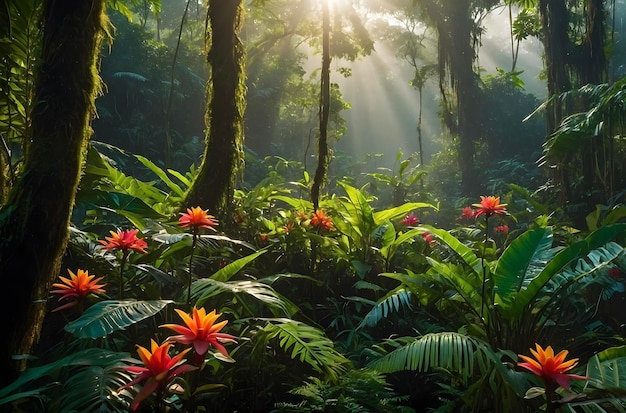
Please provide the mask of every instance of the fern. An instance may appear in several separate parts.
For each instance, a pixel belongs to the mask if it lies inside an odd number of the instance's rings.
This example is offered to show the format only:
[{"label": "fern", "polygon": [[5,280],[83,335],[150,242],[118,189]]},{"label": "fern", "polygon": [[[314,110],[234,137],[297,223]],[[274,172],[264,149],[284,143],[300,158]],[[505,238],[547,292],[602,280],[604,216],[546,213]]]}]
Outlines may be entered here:
[{"label": "fern", "polygon": [[255,348],[265,349],[269,340],[277,339],[280,348],[289,353],[292,359],[297,359],[309,365],[316,371],[323,374],[328,379],[333,381],[346,371],[349,360],[335,349],[331,340],[319,329],[291,319],[279,318],[281,319],[268,319],[266,325],[259,329],[255,337],[256,341]]},{"label": "fern", "polygon": [[105,336],[115,331],[122,330],[144,319],[152,316],[158,313],[167,305],[174,301],[168,300],[136,301],[127,301],[105,301],[99,302],[90,307],[82,314],[80,318],[66,325],[65,330],[78,338],[97,338]]},{"label": "fern", "polygon": [[394,311],[397,312],[404,307],[411,310],[412,306],[411,303],[412,295],[410,291],[404,288],[397,288],[387,294],[367,313],[357,327],[357,329],[367,326],[375,326],[381,319],[385,318]]}]

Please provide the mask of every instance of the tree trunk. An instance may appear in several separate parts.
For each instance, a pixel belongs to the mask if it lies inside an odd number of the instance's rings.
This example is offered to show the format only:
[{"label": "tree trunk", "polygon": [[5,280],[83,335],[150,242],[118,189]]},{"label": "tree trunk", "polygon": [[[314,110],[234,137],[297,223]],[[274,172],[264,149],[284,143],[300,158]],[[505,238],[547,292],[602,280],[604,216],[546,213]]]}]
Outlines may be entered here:
[{"label": "tree trunk", "polygon": [[330,111],[330,64],[331,60],[330,53],[330,14],[329,5],[327,0],[322,0],[322,23],[323,35],[322,44],[323,50],[321,76],[321,85],[319,117],[320,116],[318,146],[318,162],[311,189],[311,199],[315,210],[319,207],[320,194],[321,188],[325,180],[328,166],[329,151],[327,137],[328,124]]},{"label": "tree trunk", "polygon": [[[437,24],[439,43],[439,63],[442,68],[447,68],[448,74],[452,88],[456,95],[456,105],[451,105],[445,98],[445,89],[441,87],[445,105],[449,113],[456,112],[456,116],[449,116],[445,118],[448,129],[454,134],[458,134],[458,162],[461,175],[461,191],[468,196],[477,196],[480,190],[474,161],[475,153],[475,142],[479,139],[480,127],[480,111],[478,77],[473,68],[474,60],[476,56],[472,33],[472,29],[475,24],[471,16],[471,3],[467,0],[456,0],[454,4],[450,3],[445,10],[441,10]],[[440,77],[445,75],[445,69],[441,69]]]},{"label": "tree trunk", "polygon": [[[541,0],[539,5],[544,39],[544,56],[545,60],[548,94],[548,99],[559,96],[563,92],[571,90],[571,84],[566,71],[567,60],[569,49],[568,26],[569,22],[565,0]],[[547,136],[551,135],[558,127],[565,114],[560,100],[556,99],[549,102],[546,112]]]},{"label": "tree trunk", "polygon": [[211,71],[207,87],[209,102],[206,115],[207,127],[206,146],[202,163],[197,176],[186,197],[186,206],[199,206],[221,219],[226,219],[232,197],[237,175],[243,171],[243,116],[245,108],[245,81],[244,64],[245,52],[238,35],[241,24],[243,9],[242,0],[210,0],[208,5],[209,25],[207,36],[209,43],[208,60]]},{"label": "tree trunk", "polygon": [[58,276],[62,257],[68,241],[70,217],[83,165],[85,147],[91,132],[90,123],[94,113],[94,99],[100,89],[96,65],[100,51],[104,21],[104,0],[45,0],[43,17],[44,21],[42,52],[37,75],[29,150],[21,178],[12,190],[7,203],[0,213],[0,272],[8,293],[0,302],[0,315],[5,335],[0,356],[0,387],[11,382],[27,366],[24,358],[14,363],[12,356],[26,357],[37,343],[45,314],[49,288],[53,280]]}]

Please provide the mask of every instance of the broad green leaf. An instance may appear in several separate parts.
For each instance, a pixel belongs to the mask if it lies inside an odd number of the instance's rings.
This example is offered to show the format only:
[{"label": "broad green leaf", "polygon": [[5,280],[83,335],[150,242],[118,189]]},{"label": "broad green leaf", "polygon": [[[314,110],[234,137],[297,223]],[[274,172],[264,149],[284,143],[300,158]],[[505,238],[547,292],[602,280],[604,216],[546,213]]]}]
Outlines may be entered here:
[{"label": "broad green leaf", "polygon": [[123,330],[127,327],[137,323],[160,312],[164,307],[174,302],[171,300],[134,301],[126,300],[124,301],[102,301],[95,304],[90,307],[76,320],[67,324],[65,330],[78,338],[97,338],[105,336],[115,331]]}]

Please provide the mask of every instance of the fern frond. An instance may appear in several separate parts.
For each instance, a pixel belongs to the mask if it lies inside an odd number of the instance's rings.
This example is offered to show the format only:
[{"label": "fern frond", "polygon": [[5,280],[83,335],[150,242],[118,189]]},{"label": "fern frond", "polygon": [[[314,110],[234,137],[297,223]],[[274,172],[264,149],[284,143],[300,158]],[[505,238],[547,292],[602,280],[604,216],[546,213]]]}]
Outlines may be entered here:
[{"label": "fern frond", "polygon": [[322,330],[292,319],[282,318],[278,319],[267,319],[266,325],[258,330],[256,339],[263,343],[276,338],[280,346],[284,351],[289,352],[292,359],[298,358],[301,362],[307,363],[316,371],[323,374],[327,378],[333,381],[346,371],[349,360],[335,349],[333,343]]},{"label": "fern frond", "polygon": [[405,307],[410,310],[412,307],[411,301],[412,295],[410,291],[401,287],[387,293],[364,317],[357,327],[357,329],[362,328],[365,326],[374,326],[382,319],[386,317],[393,312],[398,312],[401,308]]}]

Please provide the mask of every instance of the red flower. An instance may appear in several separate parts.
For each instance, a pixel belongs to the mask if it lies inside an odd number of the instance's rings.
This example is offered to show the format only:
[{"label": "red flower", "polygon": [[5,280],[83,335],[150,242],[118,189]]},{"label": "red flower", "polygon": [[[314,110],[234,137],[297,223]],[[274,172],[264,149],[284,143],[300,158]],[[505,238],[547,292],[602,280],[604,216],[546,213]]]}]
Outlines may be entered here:
[{"label": "red flower", "polygon": [[78,270],[76,275],[68,268],[70,279],[62,276],[59,277],[63,283],[53,283],[52,286],[58,288],[50,291],[53,294],[60,294],[59,301],[70,299],[71,301],[51,311],[54,312],[77,305],[86,297],[90,294],[95,293],[104,293],[107,291],[102,288],[107,284],[98,284],[104,277],[99,277],[94,280],[94,275],[89,276],[88,271]]},{"label": "red flower", "polygon": [[123,367],[126,371],[139,374],[135,379],[119,388],[118,392],[123,389],[130,387],[138,383],[146,381],[141,390],[135,397],[132,404],[132,409],[136,410],[142,401],[155,391],[159,393],[164,391],[169,381],[176,376],[188,371],[197,369],[197,367],[184,363],[183,357],[191,349],[189,348],[172,357],[168,353],[172,345],[171,343],[164,343],[159,346],[154,340],[151,340],[151,352],[141,346],[137,345],[137,352],[146,367],[136,366]]},{"label": "red flower", "polygon": [[620,269],[616,268],[617,267],[613,267],[608,270],[608,272],[609,276],[613,278],[615,281],[619,280],[621,273]]},{"label": "red flower", "polygon": [[421,234],[421,235],[423,239],[429,246],[433,247],[436,243],[436,241],[434,237],[430,232],[427,231]]},{"label": "red flower", "polygon": [[458,219],[472,219],[476,217],[476,212],[471,206],[467,206],[463,208],[462,209],[461,214]]},{"label": "red flower", "polygon": [[176,342],[184,344],[192,344],[196,354],[203,358],[210,346],[214,347],[225,357],[230,358],[225,348],[221,343],[231,342],[236,343],[236,337],[220,332],[227,323],[227,319],[216,324],[215,322],[221,315],[214,310],[207,314],[204,308],[197,309],[195,306],[190,314],[178,309],[175,310],[182,319],[186,326],[175,324],[166,324],[159,326],[172,329],[181,335],[171,336],[166,339],[167,342]]},{"label": "red flower", "polygon": [[505,234],[505,235],[508,234],[509,230],[509,229],[508,225],[499,225],[494,228],[495,232]]},{"label": "red flower", "polygon": [[179,224],[183,227],[191,227],[195,230],[198,230],[200,228],[207,228],[214,229],[218,224],[214,216],[208,214],[208,210],[204,210],[199,207],[194,207],[188,208],[186,213],[180,213]]},{"label": "red flower", "polygon": [[471,205],[478,208],[475,213],[475,218],[482,214],[484,214],[488,217],[495,215],[502,215],[506,213],[506,208],[507,204],[500,204],[500,197],[490,196],[486,197],[481,195],[481,200],[480,204],[473,204]]},{"label": "red flower", "polygon": [[414,212],[411,212],[411,213],[401,220],[401,223],[406,226],[414,226],[418,224],[419,223],[419,219],[414,215]]},{"label": "red flower", "polygon": [[323,210],[318,210],[313,213],[310,223],[314,227],[320,229],[330,230],[334,230],[334,227],[331,218],[327,216]]},{"label": "red flower", "polygon": [[543,380],[547,388],[552,387],[555,383],[569,391],[569,380],[573,379],[588,380],[588,377],[565,373],[577,365],[578,358],[564,361],[568,354],[568,350],[563,350],[555,356],[552,347],[548,346],[545,350],[538,344],[536,344],[536,350],[530,349],[535,359],[522,355],[518,356],[526,362],[517,362],[518,366],[528,369]]},{"label": "red flower", "polygon": [[110,231],[112,237],[105,237],[105,240],[98,240],[98,242],[104,245],[102,249],[109,250],[120,249],[125,255],[131,250],[145,254],[146,254],[147,243],[144,240],[137,237],[138,229],[134,229],[132,230],[128,230],[113,232],[115,231]]}]

